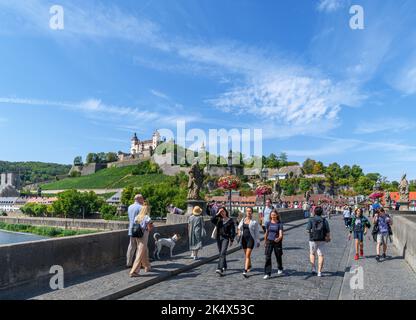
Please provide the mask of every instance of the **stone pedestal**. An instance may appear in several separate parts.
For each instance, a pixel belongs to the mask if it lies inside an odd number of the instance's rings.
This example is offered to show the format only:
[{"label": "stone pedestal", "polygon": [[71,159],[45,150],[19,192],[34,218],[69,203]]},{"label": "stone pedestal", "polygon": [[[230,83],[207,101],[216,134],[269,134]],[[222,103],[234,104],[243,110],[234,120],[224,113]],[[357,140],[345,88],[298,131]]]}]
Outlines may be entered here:
[{"label": "stone pedestal", "polygon": [[193,208],[196,206],[199,206],[202,210],[202,215],[205,214],[206,208],[206,201],[202,200],[187,200],[187,208],[186,215],[192,215]]}]

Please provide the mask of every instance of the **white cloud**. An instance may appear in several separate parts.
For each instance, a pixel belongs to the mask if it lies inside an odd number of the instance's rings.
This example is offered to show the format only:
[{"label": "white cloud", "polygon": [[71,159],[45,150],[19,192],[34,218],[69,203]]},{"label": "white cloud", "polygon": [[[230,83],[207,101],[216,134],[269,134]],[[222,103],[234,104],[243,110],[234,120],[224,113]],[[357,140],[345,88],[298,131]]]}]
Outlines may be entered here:
[{"label": "white cloud", "polygon": [[325,12],[328,13],[336,11],[341,8],[344,4],[345,0],[319,0],[319,2],[317,6],[317,10],[321,12]]},{"label": "white cloud", "polygon": [[381,132],[400,132],[412,129],[416,126],[413,122],[407,119],[390,117],[392,118],[384,118],[372,119],[368,122],[360,122],[355,129],[353,133],[360,134],[369,134]]},{"label": "white cloud", "polygon": [[125,122],[149,123],[153,123],[156,121],[160,124],[167,125],[174,124],[178,120],[183,120],[189,122],[193,122],[197,120],[197,117],[190,115],[186,116],[174,114],[151,112],[137,108],[117,106],[105,104],[100,100],[92,98],[84,100],[80,102],[68,102],[33,99],[12,98],[4,97],[0,97],[0,104],[9,104],[18,105],[37,106],[42,107],[42,106],[63,108],[75,111],[81,112],[87,116],[108,120],[108,116],[112,116]]},{"label": "white cloud", "polygon": [[151,88],[150,93],[153,95],[159,98],[166,99],[164,100],[169,100],[169,96],[162,92],[158,90],[152,89]]}]

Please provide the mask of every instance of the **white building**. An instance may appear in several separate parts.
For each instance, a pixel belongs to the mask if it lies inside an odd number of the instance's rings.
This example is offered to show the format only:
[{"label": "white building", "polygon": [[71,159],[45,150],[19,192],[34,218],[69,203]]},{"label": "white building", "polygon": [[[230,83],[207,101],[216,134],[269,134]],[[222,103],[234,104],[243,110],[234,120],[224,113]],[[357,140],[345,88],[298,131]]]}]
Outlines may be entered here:
[{"label": "white building", "polygon": [[152,140],[142,140],[144,141],[139,140],[136,133],[134,133],[134,135],[131,140],[131,147],[130,151],[132,155],[141,154],[148,152],[153,155],[153,152],[160,143],[161,139],[160,135],[158,131],[155,131],[152,136]]},{"label": "white building", "polygon": [[19,208],[16,204],[18,197],[0,197],[0,211],[4,211],[8,212],[15,211],[19,210]]}]

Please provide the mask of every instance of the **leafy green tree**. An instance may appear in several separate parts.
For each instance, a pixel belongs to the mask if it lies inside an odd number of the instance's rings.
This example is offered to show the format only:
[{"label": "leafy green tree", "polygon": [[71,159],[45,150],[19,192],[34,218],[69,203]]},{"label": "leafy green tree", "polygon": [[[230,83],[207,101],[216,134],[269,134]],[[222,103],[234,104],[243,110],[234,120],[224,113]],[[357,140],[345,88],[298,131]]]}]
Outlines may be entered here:
[{"label": "leafy green tree", "polygon": [[76,218],[84,216],[87,217],[99,211],[100,208],[104,202],[104,200],[96,195],[94,192],[85,192],[83,193],[76,190],[68,190],[58,194],[58,200],[52,204],[53,210],[56,214],[66,217]]},{"label": "leafy green tree", "polygon": [[288,157],[286,153],[282,152],[281,154],[280,152],[279,158],[280,166],[286,166],[288,162]]},{"label": "leafy green tree", "polygon": [[314,168],[316,164],[316,161],[308,158],[303,163],[302,168],[305,174],[313,174]]},{"label": "leafy green tree", "polygon": [[355,177],[353,178],[357,179],[364,175],[363,172],[363,171],[361,167],[357,165],[353,165],[351,169],[351,173],[352,177]]},{"label": "leafy green tree", "polygon": [[323,174],[325,171],[325,167],[323,163],[319,161],[315,163],[313,169],[312,174]]},{"label": "leafy green tree", "polygon": [[306,192],[311,189],[312,184],[311,183],[309,179],[301,178],[299,182],[299,187],[302,192]]},{"label": "leafy green tree", "polygon": [[95,153],[89,153],[86,158],[86,163],[89,164],[93,163],[97,163],[99,159],[97,154]]},{"label": "leafy green tree", "polygon": [[118,161],[118,157],[117,153],[112,152],[108,152],[106,155],[106,157],[105,162],[109,163]]},{"label": "leafy green tree", "polygon": [[81,156],[77,156],[76,158],[75,156],[73,163],[75,166],[79,166],[83,165],[82,157]]},{"label": "leafy green tree", "polygon": [[375,182],[368,177],[366,176],[360,176],[354,186],[354,190],[359,194],[364,195],[368,195],[371,193],[374,183]]}]

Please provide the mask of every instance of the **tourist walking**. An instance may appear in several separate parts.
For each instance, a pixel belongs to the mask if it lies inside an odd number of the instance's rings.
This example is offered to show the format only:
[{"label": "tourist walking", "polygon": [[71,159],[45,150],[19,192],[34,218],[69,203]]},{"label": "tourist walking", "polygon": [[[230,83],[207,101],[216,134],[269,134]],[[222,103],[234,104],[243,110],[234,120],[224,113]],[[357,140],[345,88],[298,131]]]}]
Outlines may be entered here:
[{"label": "tourist walking", "polygon": [[270,214],[274,208],[270,199],[266,199],[265,207],[261,215],[262,227],[264,232],[266,232],[266,225],[270,220]]},{"label": "tourist walking", "polygon": [[149,272],[151,270],[151,266],[149,261],[148,242],[149,234],[153,227],[153,223],[150,217],[150,207],[145,203],[142,207],[139,213],[135,219],[135,224],[139,224],[142,231],[142,236],[134,237],[133,233],[133,238],[136,242],[137,249],[136,256],[133,266],[130,272],[130,277],[135,277],[139,276],[140,269],[143,268],[145,272]]},{"label": "tourist walking", "polygon": [[[393,223],[392,218],[387,214],[385,212],[384,208],[379,208],[373,219],[374,226],[374,230],[373,230],[376,235],[376,239],[377,243],[376,250],[377,253],[376,258],[377,261],[380,261],[380,257],[386,259],[387,246],[387,242],[388,238],[392,235],[391,227]],[[381,247],[383,247],[383,253],[381,257],[380,255],[381,251]]]},{"label": "tourist walking", "polygon": [[266,226],[265,241],[265,253],[266,259],[264,273],[265,271],[264,279],[268,279],[271,277],[272,269],[272,253],[274,252],[276,258],[278,270],[278,275],[281,275],[283,272],[283,265],[282,261],[283,251],[282,245],[283,237],[283,225],[281,221],[280,215],[276,209],[272,209],[271,216],[270,220]]},{"label": "tourist walking", "polygon": [[189,243],[191,252],[191,256],[194,260],[198,260],[198,252],[202,249],[203,245],[203,238],[205,237],[206,233],[204,226],[204,220],[202,216],[202,209],[198,206],[193,207],[192,216],[189,217],[188,225]]},{"label": "tourist walking", "polygon": [[134,258],[137,248],[136,243],[137,245],[136,241],[132,236],[132,228],[136,217],[139,213],[142,208],[143,202],[144,204],[144,199],[142,195],[141,194],[137,194],[134,198],[134,204],[130,205],[128,209],[129,226],[128,231],[129,240],[129,244],[127,252],[127,259],[126,266],[127,268],[131,268],[133,263]]},{"label": "tourist walking", "polygon": [[229,213],[225,207],[221,207],[218,211],[218,213],[210,220],[215,226],[212,237],[216,239],[219,253],[219,257],[218,266],[216,272],[218,274],[221,276],[225,275],[227,268],[227,262],[226,260],[227,250],[229,246],[232,246],[236,234],[234,221],[229,217]]},{"label": "tourist walking", "polygon": [[324,264],[325,248],[327,242],[330,242],[330,229],[328,221],[322,217],[323,211],[322,206],[316,206],[314,213],[314,217],[310,218],[307,225],[307,231],[309,234],[310,260],[312,271],[311,269],[312,274],[316,274],[316,269],[315,265],[316,255],[318,255],[318,270],[317,275],[321,278]]},{"label": "tourist walking", "polygon": [[351,211],[350,207],[346,206],[344,206],[343,213],[344,223],[346,228],[350,228],[352,216],[351,218]]},{"label": "tourist walking", "polygon": [[245,256],[245,263],[244,267],[243,276],[247,278],[252,266],[251,263],[251,258],[252,250],[256,247],[260,247],[260,227],[258,222],[253,219],[253,209],[250,207],[246,207],[246,216],[240,222],[238,226],[238,230],[237,235],[240,243],[243,249]]},{"label": "tourist walking", "polygon": [[306,200],[303,204],[304,218],[306,218],[304,219],[309,218],[310,214],[309,212],[310,208],[310,206],[308,202]]},{"label": "tourist walking", "polygon": [[367,233],[367,229],[371,228],[371,224],[368,219],[364,216],[362,208],[357,208],[353,217],[352,218],[350,226],[350,234],[349,239],[351,239],[352,232],[355,242],[355,249],[356,253],[354,259],[359,261],[359,256],[364,257],[364,252],[363,247],[364,237]]}]

